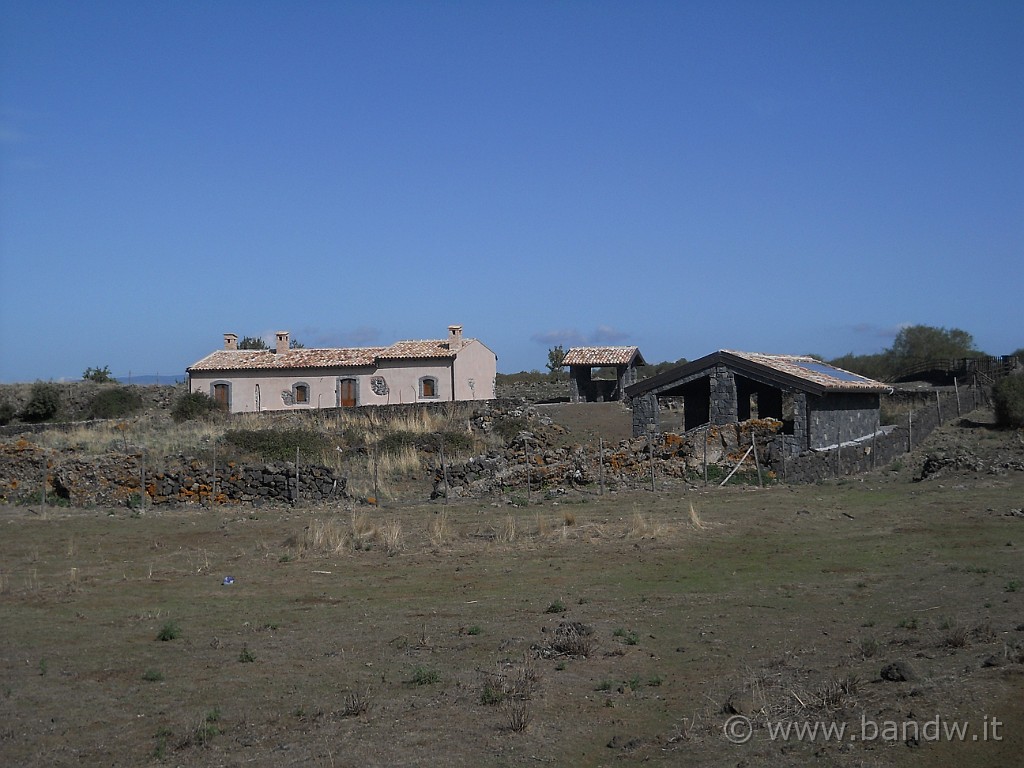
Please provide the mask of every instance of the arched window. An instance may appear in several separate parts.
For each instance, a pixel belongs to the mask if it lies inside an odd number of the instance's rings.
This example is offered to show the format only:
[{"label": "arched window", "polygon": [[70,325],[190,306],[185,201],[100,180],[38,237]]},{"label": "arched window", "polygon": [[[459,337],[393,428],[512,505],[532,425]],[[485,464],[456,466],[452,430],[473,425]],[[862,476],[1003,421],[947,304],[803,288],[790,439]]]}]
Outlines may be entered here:
[{"label": "arched window", "polygon": [[292,388],[293,402],[296,405],[305,405],[309,403],[310,399],[310,392],[309,385],[305,383],[295,383]]},{"label": "arched window", "polygon": [[420,397],[426,399],[438,398],[437,389],[437,379],[434,377],[422,377],[420,380]]}]

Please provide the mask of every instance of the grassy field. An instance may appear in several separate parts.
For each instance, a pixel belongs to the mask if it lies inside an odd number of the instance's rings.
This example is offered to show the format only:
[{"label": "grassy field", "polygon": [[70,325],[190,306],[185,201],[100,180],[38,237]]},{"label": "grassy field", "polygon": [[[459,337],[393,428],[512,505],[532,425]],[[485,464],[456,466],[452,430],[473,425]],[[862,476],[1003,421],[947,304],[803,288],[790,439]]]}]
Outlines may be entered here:
[{"label": "grassy field", "polygon": [[[1024,472],[965,472],[913,483],[914,455],[904,469],[814,486],[708,489],[662,484],[659,490],[569,495],[537,505],[411,503],[307,509],[138,512],[0,507],[0,761],[5,765],[573,765],[1009,766],[1022,764],[1024,731]],[[1018,435],[948,426],[942,439],[965,448],[986,445],[1021,456]],[[846,725],[842,737],[782,735],[774,729],[785,723]],[[957,724],[970,728],[963,739],[931,731]]]}]

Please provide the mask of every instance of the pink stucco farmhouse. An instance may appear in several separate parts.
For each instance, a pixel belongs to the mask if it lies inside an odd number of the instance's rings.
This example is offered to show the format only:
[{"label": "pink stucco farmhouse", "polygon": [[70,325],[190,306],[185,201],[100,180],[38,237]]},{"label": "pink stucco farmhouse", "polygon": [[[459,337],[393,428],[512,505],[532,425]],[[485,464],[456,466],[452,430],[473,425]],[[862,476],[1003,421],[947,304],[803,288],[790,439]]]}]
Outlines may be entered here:
[{"label": "pink stucco farmhouse", "polygon": [[207,393],[231,413],[492,399],[495,395],[496,354],[479,340],[462,337],[462,325],[450,325],[446,339],[401,341],[381,347],[333,348],[290,348],[289,331],[277,332],[275,349],[238,349],[238,335],[225,333],[223,346],[187,368],[189,391]]}]

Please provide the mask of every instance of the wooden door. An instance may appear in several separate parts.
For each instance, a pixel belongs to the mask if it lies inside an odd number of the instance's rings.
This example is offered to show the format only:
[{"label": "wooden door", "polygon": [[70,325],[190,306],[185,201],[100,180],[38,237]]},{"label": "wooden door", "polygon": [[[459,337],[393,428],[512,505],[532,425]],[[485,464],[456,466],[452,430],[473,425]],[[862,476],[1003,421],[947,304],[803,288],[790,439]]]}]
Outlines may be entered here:
[{"label": "wooden door", "polygon": [[215,401],[218,406],[225,411],[229,410],[229,385],[224,383],[216,383],[213,387]]},{"label": "wooden door", "polygon": [[340,407],[352,407],[356,406],[357,400],[357,381],[354,379],[340,379],[338,382],[338,403]]}]

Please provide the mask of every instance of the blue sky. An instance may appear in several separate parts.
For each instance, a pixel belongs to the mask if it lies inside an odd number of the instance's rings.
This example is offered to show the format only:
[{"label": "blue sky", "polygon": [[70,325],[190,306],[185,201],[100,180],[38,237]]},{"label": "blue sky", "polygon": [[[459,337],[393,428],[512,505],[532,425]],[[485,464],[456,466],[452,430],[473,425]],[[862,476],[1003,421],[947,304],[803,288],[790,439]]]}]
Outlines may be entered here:
[{"label": "blue sky", "polygon": [[834,356],[883,350],[905,323],[963,328],[988,352],[999,355],[1024,346],[1024,7],[1020,2],[178,2],[67,2],[3,0],[0,17],[0,381],[78,378],[87,367],[108,365],[116,375],[177,373],[222,343],[223,332],[261,336],[285,329],[308,346],[374,345],[409,338],[441,338],[452,322],[496,350],[502,372],[543,368],[553,344],[637,344],[649,362],[699,357],[719,348]]}]

